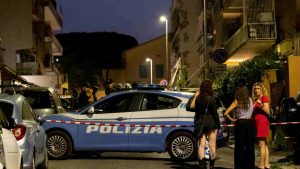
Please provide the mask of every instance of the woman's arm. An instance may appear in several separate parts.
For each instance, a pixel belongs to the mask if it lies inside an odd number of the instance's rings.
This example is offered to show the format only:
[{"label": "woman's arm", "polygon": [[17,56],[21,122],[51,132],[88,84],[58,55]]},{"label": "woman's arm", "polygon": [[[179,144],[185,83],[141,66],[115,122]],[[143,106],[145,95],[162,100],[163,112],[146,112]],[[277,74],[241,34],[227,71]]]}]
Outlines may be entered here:
[{"label": "woman's arm", "polygon": [[198,90],[195,94],[195,95],[191,103],[190,108],[195,108],[195,101],[200,92]]},{"label": "woman's arm", "polygon": [[[270,99],[267,98],[261,98],[256,101],[259,105],[260,105],[262,110],[268,115],[270,114],[270,105],[268,100]],[[262,96],[265,97],[267,96]]]},{"label": "woman's arm", "polygon": [[233,109],[237,107],[237,100],[234,100],[230,106],[228,107],[224,113],[224,117],[225,115],[230,121],[235,122],[236,120],[237,119],[233,119],[229,114]]}]

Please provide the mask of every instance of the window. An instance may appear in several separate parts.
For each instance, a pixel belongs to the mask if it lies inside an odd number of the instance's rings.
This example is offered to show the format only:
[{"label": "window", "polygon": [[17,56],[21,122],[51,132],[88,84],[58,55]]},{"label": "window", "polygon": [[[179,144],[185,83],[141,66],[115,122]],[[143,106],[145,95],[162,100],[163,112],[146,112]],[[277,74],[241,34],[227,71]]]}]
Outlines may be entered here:
[{"label": "window", "polygon": [[3,102],[0,102],[0,126],[4,128],[8,128],[9,126],[13,126],[14,120],[12,117],[13,112],[13,108],[14,106],[12,104]]},{"label": "window", "polygon": [[105,100],[104,100],[95,106],[95,114],[104,113],[112,113],[116,112],[117,113],[122,112],[126,112],[131,111],[131,104],[134,98],[134,94],[132,93],[126,93],[128,94],[124,94],[112,97],[113,98],[109,98]]},{"label": "window", "polygon": [[141,111],[153,110],[170,109],[177,107],[180,102],[180,100],[179,99],[168,96],[155,94],[152,94],[148,93],[150,94],[145,94],[142,100],[141,109]]},{"label": "window", "polygon": [[158,64],[155,66],[156,70],[156,78],[163,78],[164,76],[164,65],[160,64]]},{"label": "window", "polygon": [[35,120],[33,114],[32,110],[29,106],[28,103],[27,103],[24,101],[23,100],[22,107],[22,119],[25,120]]},{"label": "window", "polygon": [[24,90],[23,93],[24,97],[25,96],[32,107],[32,108],[37,109],[47,108],[51,108],[55,107],[55,103],[50,92],[48,91],[40,91],[28,90]]},{"label": "window", "polygon": [[139,78],[147,78],[147,65],[139,65]]}]

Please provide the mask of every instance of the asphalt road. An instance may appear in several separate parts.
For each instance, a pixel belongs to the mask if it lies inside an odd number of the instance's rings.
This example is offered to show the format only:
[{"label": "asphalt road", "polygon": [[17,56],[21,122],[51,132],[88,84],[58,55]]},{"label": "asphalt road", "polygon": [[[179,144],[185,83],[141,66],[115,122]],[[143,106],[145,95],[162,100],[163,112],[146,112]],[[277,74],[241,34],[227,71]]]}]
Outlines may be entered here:
[{"label": "asphalt road", "polygon": [[[197,161],[192,162],[178,163],[171,161],[167,153],[139,153],[117,152],[107,152],[100,154],[94,154],[84,153],[78,154],[69,159],[65,160],[49,160],[49,169],[190,169],[197,168]],[[293,152],[282,152],[270,152],[270,161],[273,169],[300,169],[300,165],[294,165],[290,157]],[[227,146],[217,149],[216,169],[233,169],[233,149]],[[257,166],[259,161],[258,149],[256,147],[256,160]]]},{"label": "asphalt road", "polygon": [[[100,155],[82,154],[75,155],[74,157],[66,160],[49,160],[49,169],[99,169],[145,169],[187,169],[196,168],[197,162],[178,163],[171,161],[167,153],[136,153],[114,152],[107,152]],[[230,147],[226,147],[218,149],[218,157],[216,161],[216,165],[217,169],[228,169],[233,168],[233,151]]]}]

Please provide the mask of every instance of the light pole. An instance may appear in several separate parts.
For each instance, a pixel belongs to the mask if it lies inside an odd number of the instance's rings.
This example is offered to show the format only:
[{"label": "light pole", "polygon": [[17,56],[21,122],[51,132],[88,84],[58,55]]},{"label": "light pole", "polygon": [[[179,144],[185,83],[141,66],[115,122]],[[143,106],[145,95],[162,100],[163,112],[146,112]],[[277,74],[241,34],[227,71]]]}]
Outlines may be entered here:
[{"label": "light pole", "polygon": [[166,17],[167,16],[161,16],[160,19],[161,22],[165,22],[166,28],[165,32],[166,36],[165,48],[166,60],[166,78],[168,82],[169,83],[170,83],[169,80],[169,64],[168,49],[168,21]]},{"label": "light pole", "polygon": [[152,59],[148,58],[145,60],[148,62],[150,62],[150,84],[154,83],[153,82],[153,78],[152,69]]}]

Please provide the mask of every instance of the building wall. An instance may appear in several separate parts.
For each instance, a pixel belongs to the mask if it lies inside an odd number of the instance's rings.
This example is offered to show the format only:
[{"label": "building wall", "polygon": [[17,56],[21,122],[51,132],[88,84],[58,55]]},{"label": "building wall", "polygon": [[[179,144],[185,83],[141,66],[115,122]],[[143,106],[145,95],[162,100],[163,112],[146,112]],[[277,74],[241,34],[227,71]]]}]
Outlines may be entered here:
[{"label": "building wall", "polygon": [[288,74],[289,84],[289,96],[292,97],[296,96],[297,94],[300,90],[300,77],[299,70],[300,60],[300,56],[289,56],[288,59],[288,68],[289,76]]},{"label": "building wall", "polygon": [[[161,78],[156,78],[155,73],[156,75],[155,65],[159,64],[163,64],[164,66],[164,77],[166,76],[165,63],[166,63],[165,44],[165,36],[162,36],[144,43],[138,46],[128,50],[124,52],[124,56],[126,60],[126,82],[131,83],[135,82],[144,83],[150,83],[150,63],[146,62],[146,58],[151,58],[153,63],[153,83],[159,83],[159,81],[163,79]],[[147,78],[140,78],[139,75],[139,66],[141,65],[147,65]]]},{"label": "building wall", "polygon": [[5,49],[4,56],[4,64],[10,67],[14,70],[16,70],[16,50],[23,49],[28,49],[32,48],[32,18],[31,20],[32,14],[32,0],[0,0],[0,36],[2,36],[4,40],[3,45]]},{"label": "building wall", "polygon": [[[200,55],[198,53],[199,45],[197,41],[198,33],[197,34],[198,28],[198,18],[200,11],[200,5],[199,1],[188,1],[174,0],[172,5],[173,9],[172,18],[176,18],[175,15],[178,15],[179,21],[173,21],[174,23],[172,24],[175,35],[172,40],[172,52],[176,48],[178,48],[178,51],[174,52],[172,58],[174,60],[176,60],[175,57],[181,57],[181,68],[186,67],[188,71],[188,77],[190,76],[197,70],[201,63],[200,59]],[[195,75],[190,81],[189,86],[199,86],[199,79]],[[175,31],[174,28],[178,28]],[[174,64],[177,62],[171,62]]]}]

